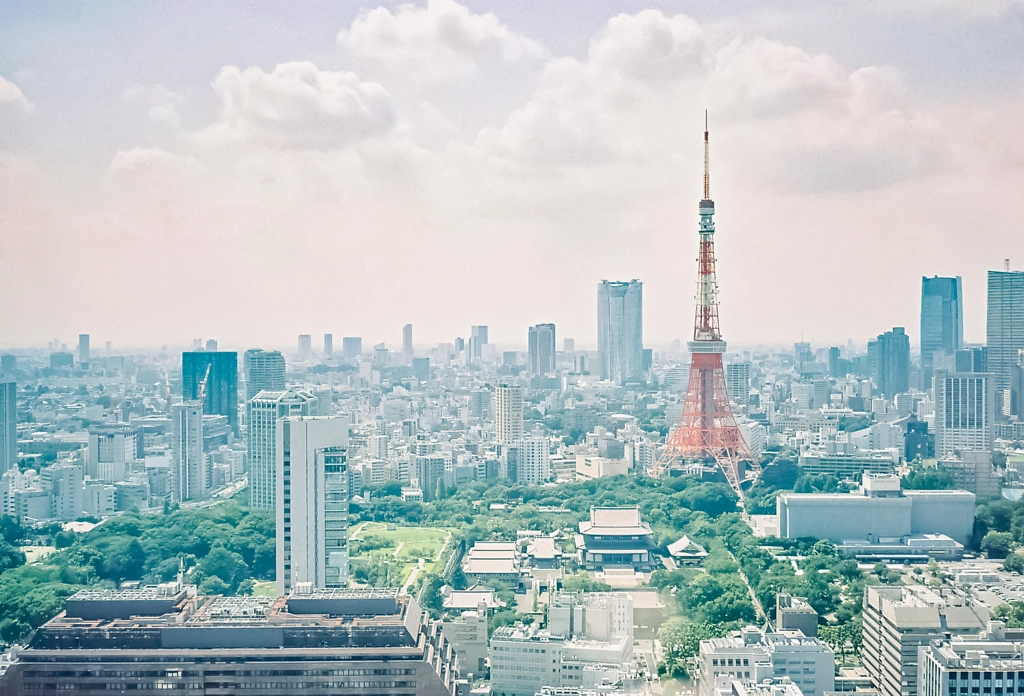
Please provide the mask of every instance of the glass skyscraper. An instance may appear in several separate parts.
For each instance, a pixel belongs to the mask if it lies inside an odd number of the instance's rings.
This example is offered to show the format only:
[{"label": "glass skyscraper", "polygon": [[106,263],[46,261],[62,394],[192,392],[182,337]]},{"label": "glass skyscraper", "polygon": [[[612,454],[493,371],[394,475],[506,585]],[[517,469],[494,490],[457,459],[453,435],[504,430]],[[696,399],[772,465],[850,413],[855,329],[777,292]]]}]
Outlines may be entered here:
[{"label": "glass skyscraper", "polygon": [[198,400],[203,379],[207,380],[202,406],[204,415],[225,415],[235,435],[239,434],[238,398],[237,353],[233,351],[222,351],[214,352],[196,351],[182,353],[182,398],[187,401]]},{"label": "glass skyscraper", "polygon": [[922,388],[929,390],[936,365],[936,354],[944,356],[954,355],[963,345],[962,277],[936,277],[922,277],[921,322],[920,347],[921,351],[921,370]]},{"label": "glass skyscraper", "polygon": [[910,346],[909,339],[903,327],[895,327],[890,331],[879,335],[876,340],[868,343],[868,360],[870,374],[880,392],[892,400],[896,394],[908,392],[909,388],[910,358]]},{"label": "glass skyscraper", "polygon": [[988,368],[994,375],[995,385],[998,390],[1009,388],[1012,368],[1018,361],[1019,350],[1024,350],[1024,271],[1005,271],[988,271],[987,328]]},{"label": "glass skyscraper", "polygon": [[246,384],[246,401],[250,400],[262,390],[281,391],[285,389],[285,359],[279,351],[267,351],[259,349],[251,349],[246,351],[243,357],[243,366]]},{"label": "glass skyscraper", "polygon": [[641,377],[643,370],[642,317],[642,284],[638,279],[626,282],[602,281],[598,286],[598,344],[601,378],[621,384]]}]

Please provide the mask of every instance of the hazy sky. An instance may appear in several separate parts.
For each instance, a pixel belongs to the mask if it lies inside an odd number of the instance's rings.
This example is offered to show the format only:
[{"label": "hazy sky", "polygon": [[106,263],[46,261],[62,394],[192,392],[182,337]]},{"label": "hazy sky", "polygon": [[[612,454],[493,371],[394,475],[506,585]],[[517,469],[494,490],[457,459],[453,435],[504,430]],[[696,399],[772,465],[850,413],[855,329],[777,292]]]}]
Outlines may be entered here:
[{"label": "hazy sky", "polygon": [[528,325],[552,321],[581,347],[596,346],[596,285],[601,278],[644,281],[645,343],[656,346],[691,333],[704,108],[711,113],[712,197],[716,200],[723,331],[731,343],[864,340],[894,325],[906,325],[917,348],[921,275],[963,275],[966,340],[984,341],[985,273],[1010,257],[1016,269],[1024,265],[1024,4],[1019,0],[840,2],[467,2],[435,0],[413,4],[194,2],[0,4],[0,346],[25,346],[91,332],[95,345],[180,343],[215,336],[224,345],[293,345],[298,333],[357,335],[398,346],[403,323],[412,322],[420,346],[468,335],[470,324],[489,324],[492,342],[525,346]]}]

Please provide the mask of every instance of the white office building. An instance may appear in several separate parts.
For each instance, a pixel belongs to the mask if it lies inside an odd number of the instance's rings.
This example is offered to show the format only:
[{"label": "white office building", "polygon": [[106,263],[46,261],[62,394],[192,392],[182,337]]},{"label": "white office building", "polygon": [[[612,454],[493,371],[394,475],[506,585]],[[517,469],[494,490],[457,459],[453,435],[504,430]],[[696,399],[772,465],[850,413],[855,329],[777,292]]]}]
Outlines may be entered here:
[{"label": "white office building", "polygon": [[865,588],[863,603],[863,640],[861,650],[862,662],[880,696],[918,696],[919,648],[948,635],[976,634],[985,628],[989,617],[988,608],[960,595],[938,592],[922,586],[888,587],[870,586]]},{"label": "white office building", "polygon": [[798,631],[773,633],[749,626],[724,638],[701,641],[698,662],[698,684],[699,696],[715,696],[721,690],[728,690],[730,684],[736,680],[760,682],[767,678],[788,678],[808,696],[821,696],[835,689],[835,656],[830,647],[816,638],[806,637]]},{"label": "white office building", "polygon": [[728,363],[725,367],[726,375],[726,383],[729,400],[738,406],[746,407],[749,403],[750,381],[751,363],[747,361]]},{"label": "white office building", "polygon": [[491,692],[493,696],[532,696],[546,687],[555,688],[573,687],[581,689],[595,689],[605,684],[618,682],[630,674],[633,643],[632,627],[633,615],[632,600],[627,594],[607,594],[561,595],[549,608],[549,628],[541,631],[534,626],[501,627],[494,630],[490,643],[491,665]]},{"label": "white office building", "polygon": [[524,429],[524,418],[523,395],[522,386],[504,384],[498,386],[494,393],[495,415],[495,427],[496,443],[504,445],[511,445],[517,443],[523,439]]},{"label": "white office building", "polygon": [[278,422],[277,451],[277,512],[276,516],[277,586],[278,595],[288,595],[298,582],[310,583],[314,589],[347,587],[348,578],[348,555],[347,542],[349,491],[349,476],[347,458],[348,436],[348,420],[336,417],[298,417],[285,417]]},{"label": "white office building", "polygon": [[278,419],[290,416],[320,416],[318,399],[309,391],[298,389],[290,389],[282,391],[260,391],[247,403],[247,425],[249,485],[250,506],[261,509],[276,509],[276,463],[277,451],[276,440]]},{"label": "white office building", "polygon": [[956,451],[992,451],[996,401],[994,386],[994,375],[990,373],[954,373],[938,370],[935,375],[935,453],[937,457],[944,457]]},{"label": "white office building", "polygon": [[172,429],[171,434],[172,455],[171,472],[171,502],[181,502],[189,500],[199,500],[207,498],[212,488],[212,469],[203,450],[203,412],[201,403],[197,401],[189,401],[171,406]]},{"label": "white office building", "polygon": [[50,492],[52,496],[52,518],[63,521],[72,521],[81,516],[85,508],[84,493],[84,473],[82,465],[68,462],[63,462],[41,469],[40,478],[44,489]]},{"label": "white office building", "polygon": [[137,434],[129,426],[101,426],[90,428],[87,466],[86,473],[93,479],[111,483],[124,480],[131,473],[137,458]]},{"label": "white office building", "polygon": [[918,648],[918,696],[957,696],[976,693],[1004,696],[1024,693],[1024,642],[1007,640],[1002,622],[993,622],[988,625],[988,630],[976,636],[956,636],[949,639],[934,640]]},{"label": "white office building", "polygon": [[532,484],[545,482],[551,479],[550,455],[548,439],[541,435],[533,435],[524,439],[521,444],[520,453],[516,474],[516,482],[522,484]]}]

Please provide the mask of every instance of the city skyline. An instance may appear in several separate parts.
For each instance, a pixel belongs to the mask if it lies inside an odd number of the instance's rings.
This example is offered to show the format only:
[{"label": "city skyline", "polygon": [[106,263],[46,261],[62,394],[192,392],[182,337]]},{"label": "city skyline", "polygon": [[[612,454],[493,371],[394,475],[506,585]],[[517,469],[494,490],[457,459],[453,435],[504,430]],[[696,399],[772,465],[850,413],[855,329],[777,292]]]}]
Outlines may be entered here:
[{"label": "city skyline", "polygon": [[[1015,123],[1022,85],[1010,49],[1024,41],[1024,12],[1011,2],[971,6],[841,8],[666,4],[625,14],[599,4],[571,14],[577,32],[564,32],[567,9],[434,2],[428,5],[240,11],[237,16],[189,5],[119,9],[81,8],[73,22],[44,6],[0,9],[0,185],[0,292],[19,297],[34,287],[32,313],[1,309],[2,343],[17,348],[83,332],[118,345],[161,345],[189,335],[218,335],[224,345],[280,345],[299,333],[392,336],[410,319],[423,346],[448,340],[478,321],[493,326],[493,343],[520,344],[526,327],[549,320],[585,347],[596,333],[591,287],[602,278],[640,278],[646,286],[646,345],[666,344],[687,334],[688,321],[675,310],[693,299],[693,276],[678,272],[678,261],[695,256],[692,201],[699,190],[699,128],[706,107],[716,134],[722,293],[723,329],[734,344],[859,341],[897,324],[918,337],[919,276],[962,276],[965,341],[985,340],[985,273],[1014,257],[1024,145]],[[248,295],[249,281],[269,275],[314,274],[334,301],[298,306],[287,296]],[[454,263],[468,294],[435,280],[433,269]],[[118,283],[99,283],[90,274],[97,264],[118,268]],[[447,20],[469,40],[456,46],[438,28]],[[804,297],[796,312],[774,310],[795,293]],[[60,51],[39,35],[59,37],[77,50]],[[195,50],[182,52],[177,37],[187,30]],[[399,39],[386,51],[381,39],[390,32]],[[415,261],[392,273],[398,255]],[[108,59],[112,54],[137,56],[126,64]],[[976,225],[977,208],[986,210],[986,225]]]}]

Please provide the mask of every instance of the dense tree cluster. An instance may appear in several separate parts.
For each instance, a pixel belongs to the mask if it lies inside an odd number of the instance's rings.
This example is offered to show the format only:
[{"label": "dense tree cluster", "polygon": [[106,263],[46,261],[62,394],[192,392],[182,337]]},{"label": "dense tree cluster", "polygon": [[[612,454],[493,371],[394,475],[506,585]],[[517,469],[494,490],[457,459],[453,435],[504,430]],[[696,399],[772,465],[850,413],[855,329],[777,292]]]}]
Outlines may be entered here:
[{"label": "dense tree cluster", "polygon": [[274,519],[272,512],[251,510],[232,500],[209,507],[173,511],[163,515],[141,515],[132,511],[108,521],[85,534],[62,532],[58,526],[44,530],[59,549],[40,563],[27,566],[18,545],[41,533],[23,528],[10,518],[0,518],[0,571],[0,639],[7,644],[21,639],[63,609],[64,600],[83,586],[115,587],[124,581],[161,582],[175,578],[181,561],[190,572],[189,579],[209,594],[251,592],[254,579],[273,579],[275,571]]}]

